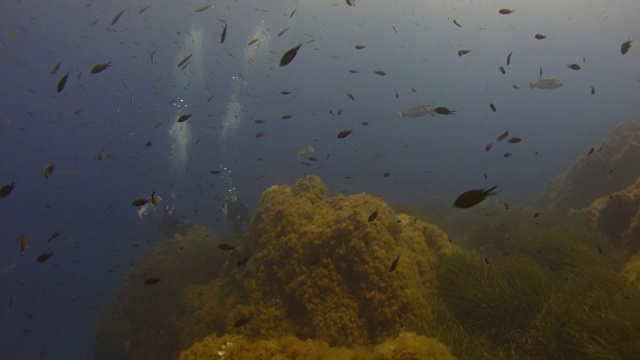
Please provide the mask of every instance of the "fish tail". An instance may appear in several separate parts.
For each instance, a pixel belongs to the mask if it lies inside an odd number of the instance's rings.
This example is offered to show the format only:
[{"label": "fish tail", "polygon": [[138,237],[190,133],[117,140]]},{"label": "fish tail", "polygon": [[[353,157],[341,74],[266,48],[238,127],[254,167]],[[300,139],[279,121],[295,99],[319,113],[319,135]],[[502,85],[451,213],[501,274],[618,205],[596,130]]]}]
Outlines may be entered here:
[{"label": "fish tail", "polygon": [[497,185],[494,186],[482,192],[485,194],[488,195],[495,195],[495,192],[493,192],[497,187]]},{"label": "fish tail", "polygon": [[404,113],[400,111],[396,113],[399,115],[401,120],[405,119],[404,118]]},{"label": "fish tail", "polygon": [[535,84],[529,81],[528,84],[529,82],[529,88],[532,89],[536,86],[533,85]]}]

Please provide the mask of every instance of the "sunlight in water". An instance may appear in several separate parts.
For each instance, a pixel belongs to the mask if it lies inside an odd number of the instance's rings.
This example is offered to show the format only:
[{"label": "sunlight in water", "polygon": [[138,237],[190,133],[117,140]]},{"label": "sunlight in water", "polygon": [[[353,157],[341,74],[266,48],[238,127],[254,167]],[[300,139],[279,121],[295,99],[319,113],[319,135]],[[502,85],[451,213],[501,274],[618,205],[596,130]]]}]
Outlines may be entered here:
[{"label": "sunlight in water", "polygon": [[247,46],[244,51],[244,61],[242,69],[242,76],[233,76],[231,84],[231,94],[227,107],[227,111],[222,123],[223,127],[221,134],[222,138],[221,146],[223,150],[228,149],[231,144],[231,139],[239,127],[242,117],[242,106],[238,100],[238,94],[246,84],[245,78],[252,73],[254,67],[253,64],[264,56],[268,55],[270,39],[263,20],[256,27],[252,36],[248,41],[248,43],[257,39],[257,41]]}]

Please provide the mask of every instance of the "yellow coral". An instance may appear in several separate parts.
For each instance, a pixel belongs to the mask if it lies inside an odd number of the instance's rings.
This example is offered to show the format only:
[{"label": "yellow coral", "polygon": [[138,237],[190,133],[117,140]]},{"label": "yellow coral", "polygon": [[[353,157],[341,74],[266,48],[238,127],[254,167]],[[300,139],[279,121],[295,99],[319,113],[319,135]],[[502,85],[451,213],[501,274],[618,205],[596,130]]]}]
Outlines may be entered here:
[{"label": "yellow coral", "polygon": [[228,335],[221,337],[210,336],[195,344],[190,349],[183,351],[180,355],[179,360],[196,360],[205,359],[238,360],[248,359],[253,360],[331,360],[335,359],[348,360],[406,360],[410,359],[423,360],[455,360],[446,346],[435,339],[404,332],[396,338],[386,340],[373,348],[357,347],[353,348],[341,347],[329,347],[327,343],[315,340],[309,340],[303,341],[295,337],[289,336],[275,339],[252,341],[240,336]]},{"label": "yellow coral", "polygon": [[[252,253],[251,261],[245,267],[235,267],[223,276],[225,285],[232,282],[237,285],[219,305],[219,313],[211,316],[225,318],[226,327],[222,333],[235,333],[254,339],[266,339],[294,335],[326,342],[329,346],[363,344],[370,344],[426,321],[430,316],[430,297],[435,279],[432,270],[438,253],[453,247],[443,232],[436,227],[393,211],[382,199],[365,194],[328,196],[326,187],[318,177],[310,176],[296,182],[294,186],[275,185],[264,192],[249,229],[240,246],[243,253]],[[234,327],[235,320],[250,316],[250,321],[242,326]],[[397,255],[401,260],[393,273],[388,270]],[[371,222],[367,220],[373,211],[379,212],[377,218]]]}]

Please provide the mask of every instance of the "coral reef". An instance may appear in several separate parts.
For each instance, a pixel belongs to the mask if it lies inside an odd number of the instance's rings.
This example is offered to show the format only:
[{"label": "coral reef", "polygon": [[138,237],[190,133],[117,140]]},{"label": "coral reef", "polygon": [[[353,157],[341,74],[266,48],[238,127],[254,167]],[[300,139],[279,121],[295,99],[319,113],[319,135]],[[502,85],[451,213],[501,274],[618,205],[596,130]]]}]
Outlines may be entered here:
[{"label": "coral reef", "polygon": [[[248,263],[241,266],[232,265],[236,259],[231,259],[215,308],[219,312],[183,320],[182,328],[193,328],[198,323],[224,324],[210,328],[210,333],[225,334],[232,332],[253,339],[270,339],[293,335],[327,342],[330,346],[374,343],[383,338],[396,335],[401,329],[409,329],[430,316],[429,298],[434,281],[433,267],[438,252],[445,253],[453,248],[445,234],[436,227],[405,215],[395,213],[380,199],[364,194],[329,197],[326,188],[318,177],[310,176],[298,181],[295,186],[275,185],[264,192],[248,231],[240,243],[238,256],[251,254]],[[250,319],[244,326],[234,326],[236,320],[245,318]],[[400,256],[396,271],[390,272],[390,265]],[[368,220],[375,210],[378,218]],[[200,332],[192,341],[203,338]],[[188,307],[199,309],[192,302]]]},{"label": "coral reef", "polygon": [[[189,284],[205,284],[220,272],[223,259],[217,248],[216,236],[203,226],[192,225],[180,228],[184,230],[161,242],[152,250],[135,263],[126,274],[114,300],[107,304],[96,322],[94,330],[95,339],[94,352],[96,359],[166,359],[175,358],[182,348],[175,325],[178,320],[189,313],[180,308],[183,290],[189,288]],[[152,286],[145,286],[145,280],[151,277],[160,277],[160,282]]]},{"label": "coral reef", "polygon": [[600,145],[594,147],[592,153],[589,148],[580,156],[569,170],[549,182],[537,202],[538,207],[545,208],[554,207],[562,209],[579,209],[587,206],[596,199],[627,187],[637,181],[640,170],[640,121],[630,120],[620,124],[610,132]]},{"label": "coral reef", "polygon": [[634,252],[640,248],[640,176],[633,184],[619,191],[614,192],[610,195],[601,197],[595,200],[588,206],[572,213],[585,215],[593,229],[597,229],[611,238],[616,240],[620,245]]},{"label": "coral reef", "polygon": [[467,242],[474,245],[481,253],[465,250],[441,258],[436,265],[438,303],[434,303],[434,325],[421,333],[435,337],[452,347],[454,355],[472,359],[612,358],[630,358],[640,350],[640,344],[631,340],[640,336],[640,292],[637,287],[630,286],[620,274],[620,253],[613,250],[606,238],[594,232],[576,219],[554,213],[544,214],[534,220],[530,210],[512,210],[499,216],[479,218],[470,229]]},{"label": "coral reef", "polygon": [[402,332],[395,338],[386,340],[372,348],[368,347],[357,347],[353,348],[341,347],[329,347],[326,342],[315,340],[308,340],[304,341],[292,336],[266,340],[250,341],[239,335],[226,335],[222,337],[209,336],[180,354],[179,360],[214,359],[227,359],[240,360],[244,359],[257,360],[263,359],[268,360],[328,360],[332,359],[351,360],[391,360],[398,359],[443,360],[456,359],[451,354],[446,346],[434,339],[421,336],[412,333]]},{"label": "coral reef", "polygon": [[629,283],[639,289],[640,289],[640,251],[639,251],[629,258],[622,270],[622,275],[627,281]]}]

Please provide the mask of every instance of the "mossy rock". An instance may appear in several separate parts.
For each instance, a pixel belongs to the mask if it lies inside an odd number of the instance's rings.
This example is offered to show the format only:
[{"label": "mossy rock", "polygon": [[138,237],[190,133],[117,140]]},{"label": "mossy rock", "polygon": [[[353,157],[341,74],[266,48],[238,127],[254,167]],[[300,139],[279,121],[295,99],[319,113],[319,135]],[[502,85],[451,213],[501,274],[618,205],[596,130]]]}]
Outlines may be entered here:
[{"label": "mossy rock", "polygon": [[[445,234],[435,226],[394,211],[379,198],[365,194],[329,196],[327,190],[318,177],[310,176],[300,180],[293,186],[275,185],[264,192],[247,232],[238,243],[238,252],[230,253],[221,282],[214,312],[206,318],[190,317],[182,328],[189,328],[189,323],[200,321],[211,325],[210,335],[236,334],[252,340],[281,338],[287,336],[324,341],[330,346],[369,345],[415,327],[431,315],[430,302],[435,280],[433,269],[438,256],[450,252],[454,247]],[[189,307],[198,314],[208,314],[197,307],[207,308],[191,298]],[[236,266],[237,259],[249,255],[247,264]],[[390,266],[399,255],[398,265],[391,273]],[[246,324],[236,326],[236,320],[250,318]],[[370,216],[374,211],[378,213],[375,219]],[[193,335],[200,338],[202,332]]]}]

